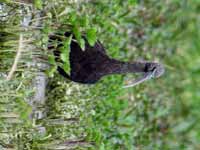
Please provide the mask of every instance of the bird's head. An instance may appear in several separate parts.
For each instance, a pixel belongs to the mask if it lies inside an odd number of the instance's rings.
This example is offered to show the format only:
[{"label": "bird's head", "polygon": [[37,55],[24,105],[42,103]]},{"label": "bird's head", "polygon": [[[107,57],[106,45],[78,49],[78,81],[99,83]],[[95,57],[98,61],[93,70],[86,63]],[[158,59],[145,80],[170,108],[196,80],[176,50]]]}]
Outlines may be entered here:
[{"label": "bird's head", "polygon": [[165,70],[163,65],[159,63],[147,63],[146,67],[147,69],[147,73],[150,73],[152,78],[157,78],[164,74]]}]

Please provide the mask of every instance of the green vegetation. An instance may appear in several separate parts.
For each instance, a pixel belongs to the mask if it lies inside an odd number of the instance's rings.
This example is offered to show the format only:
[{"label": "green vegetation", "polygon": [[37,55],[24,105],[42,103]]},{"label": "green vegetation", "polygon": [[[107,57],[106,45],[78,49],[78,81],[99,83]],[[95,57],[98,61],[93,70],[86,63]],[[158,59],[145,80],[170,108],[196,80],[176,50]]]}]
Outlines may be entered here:
[{"label": "green vegetation", "polygon": [[[200,10],[200,2],[196,0],[171,0],[165,1],[149,0],[94,0],[80,1],[72,0],[67,1],[57,0],[51,0],[47,1],[35,0],[32,8],[30,3],[6,1],[0,3],[0,119],[0,149],[55,149],[134,150],[195,150],[200,149],[200,90],[200,20],[199,16]],[[63,65],[64,70],[69,71],[68,52],[71,39],[61,36],[64,45],[61,49],[61,59],[66,63],[60,64],[55,62],[51,51],[47,51],[48,36],[55,33],[59,35],[71,30],[75,35],[80,45],[84,48],[84,41],[80,35],[85,33],[91,45],[98,39],[103,43],[109,55],[115,58],[126,61],[131,60],[154,60],[164,63],[166,70],[165,75],[158,79],[148,81],[135,87],[126,89],[122,88],[126,76],[115,75],[106,77],[94,85],[82,85],[68,81],[59,75],[56,71],[56,65]],[[50,68],[46,71],[49,77],[46,94],[46,104],[39,107],[46,110],[46,117],[39,119],[30,119],[32,108],[29,101],[34,94],[32,80],[39,69],[31,65],[36,58],[40,58],[44,62],[50,64]],[[10,81],[5,81],[6,76],[12,67],[20,41],[19,37],[23,33],[23,50],[16,69]],[[20,26],[20,22],[29,13],[34,14],[30,25],[26,28]],[[42,18],[36,18],[36,12],[43,10]],[[45,134],[38,131],[38,126],[46,128]],[[41,22],[39,27],[33,24],[39,20]],[[133,79],[133,74],[127,76]],[[57,45],[59,41],[51,44]]]}]

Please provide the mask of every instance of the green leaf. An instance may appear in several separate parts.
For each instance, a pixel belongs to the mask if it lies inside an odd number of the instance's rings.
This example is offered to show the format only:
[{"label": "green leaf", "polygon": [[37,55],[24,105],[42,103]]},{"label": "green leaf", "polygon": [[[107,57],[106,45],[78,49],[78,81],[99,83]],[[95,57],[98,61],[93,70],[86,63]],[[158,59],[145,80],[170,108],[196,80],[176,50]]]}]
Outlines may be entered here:
[{"label": "green leaf", "polygon": [[86,35],[88,41],[91,46],[94,46],[95,42],[96,42],[97,38],[96,34],[97,30],[96,28],[91,28],[87,30]]},{"label": "green leaf", "polygon": [[80,41],[80,46],[83,51],[85,50],[85,40],[81,38]]},{"label": "green leaf", "polygon": [[52,65],[56,64],[54,55],[49,55],[48,58],[48,62]]},{"label": "green leaf", "polygon": [[42,28],[43,33],[48,34],[49,34],[49,33],[51,30],[49,25],[47,24],[45,24],[43,30]]},{"label": "green leaf", "polygon": [[62,67],[65,71],[66,72],[68,73],[70,70],[70,61],[69,60],[70,46],[72,38],[72,34],[71,36],[66,38],[63,42],[63,47],[61,49],[61,53],[60,57],[63,62],[64,62],[62,66]]},{"label": "green leaf", "polygon": [[137,1],[136,3],[136,0],[128,0],[129,4],[132,5],[136,5]]},{"label": "green leaf", "polygon": [[81,34],[77,25],[76,24],[73,28],[73,32],[77,41],[80,41],[81,37]]},{"label": "green leaf", "polygon": [[66,38],[64,42],[64,47],[67,48],[68,52],[70,50],[70,46],[72,38],[72,35],[69,36],[71,37]]},{"label": "green leaf", "polygon": [[18,103],[18,108],[17,108],[20,115],[20,118],[24,120],[27,120],[30,115],[30,114],[32,110],[31,108],[26,102],[19,98],[17,98],[16,101],[17,105]]},{"label": "green leaf", "polygon": [[100,149],[101,150],[105,150],[105,146],[104,143],[101,143],[99,150]]},{"label": "green leaf", "polygon": [[78,43],[83,51],[85,50],[85,43],[84,39],[82,39],[81,33],[77,25],[75,25],[73,29],[73,32]]},{"label": "green leaf", "polygon": [[69,22],[74,25],[78,22],[76,22],[77,20],[77,16],[75,11],[74,11],[70,13]]},{"label": "green leaf", "polygon": [[34,0],[34,6],[38,9],[42,9],[42,3],[44,3],[40,0]]},{"label": "green leaf", "polygon": [[80,17],[80,22],[81,26],[87,28],[89,25],[89,18],[87,14],[86,16],[85,16],[81,18]]},{"label": "green leaf", "polygon": [[63,62],[67,62],[67,54],[65,53],[61,53],[61,59]]},{"label": "green leaf", "polygon": [[57,66],[55,65],[48,70],[46,72],[49,77],[53,77],[55,72],[56,72],[57,68]]},{"label": "green leaf", "polygon": [[69,73],[70,71],[70,64],[68,60],[67,63],[66,61],[63,65],[63,68],[66,73]]},{"label": "green leaf", "polygon": [[72,38],[72,34],[71,36],[65,39],[63,43],[63,47],[61,49],[61,60],[66,63],[68,60],[69,62],[69,55],[70,49],[70,45]]},{"label": "green leaf", "polygon": [[11,3],[13,1],[9,0],[0,0],[0,2]]}]

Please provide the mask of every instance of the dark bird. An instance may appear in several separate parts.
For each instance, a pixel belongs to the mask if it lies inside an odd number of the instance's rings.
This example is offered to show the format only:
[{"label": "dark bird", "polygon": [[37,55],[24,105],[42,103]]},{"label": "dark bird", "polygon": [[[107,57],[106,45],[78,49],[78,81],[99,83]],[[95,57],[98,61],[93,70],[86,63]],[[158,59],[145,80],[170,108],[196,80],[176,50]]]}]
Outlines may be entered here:
[{"label": "dark bird", "polygon": [[[125,62],[121,61],[111,58],[108,56],[104,47],[101,43],[100,41],[96,41],[96,43],[92,47],[84,35],[83,38],[85,41],[85,50],[82,50],[80,46],[77,42],[74,35],[73,37],[72,35],[72,40],[70,46],[70,53],[69,57],[70,65],[70,75],[65,72],[62,68],[58,66],[57,71],[63,76],[75,82],[83,83],[84,84],[93,84],[100,80],[103,76],[114,74],[138,73],[151,73],[151,76],[155,77],[159,77],[160,76],[164,73],[164,69],[162,65],[158,63],[152,62]],[[59,57],[60,53],[55,47],[54,54],[57,57]],[[53,35],[51,36],[50,37],[51,41],[53,40],[57,40],[59,41],[58,37],[57,37]],[[68,37],[72,34],[66,31],[65,36]],[[54,47],[49,47],[50,50]],[[61,46],[63,45],[58,45]]]}]

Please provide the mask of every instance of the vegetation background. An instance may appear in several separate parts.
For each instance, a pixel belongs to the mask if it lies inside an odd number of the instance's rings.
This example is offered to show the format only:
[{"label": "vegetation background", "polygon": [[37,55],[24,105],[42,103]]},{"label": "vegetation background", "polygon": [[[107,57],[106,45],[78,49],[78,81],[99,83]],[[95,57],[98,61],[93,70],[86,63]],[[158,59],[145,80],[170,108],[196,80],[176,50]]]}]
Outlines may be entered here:
[{"label": "vegetation background", "polygon": [[[124,150],[196,150],[200,149],[200,67],[200,0],[168,0],[164,1],[152,0],[68,0],[64,1],[60,0],[36,0],[32,3],[28,0],[13,1],[9,0],[0,0],[0,7],[0,131],[0,149],[26,149],[30,150],[45,149],[72,149]],[[85,33],[91,44],[98,39],[103,43],[110,56],[124,61],[133,60],[140,60],[159,61],[165,65],[166,72],[161,78],[149,81],[135,87],[126,89],[121,88],[127,76],[115,75],[106,77],[96,84],[91,86],[73,83],[61,77],[55,72],[56,65],[52,53],[47,50],[48,40],[48,34],[63,33],[70,30],[75,34],[80,45],[84,46],[81,34]],[[46,92],[46,100],[44,104],[37,105],[37,109],[44,113],[44,117],[30,117],[33,108],[30,99],[34,96],[33,80],[40,68],[33,65],[36,59],[45,63],[50,64],[50,68],[45,71],[49,77]],[[65,71],[69,70],[68,56],[70,39],[62,37],[64,46],[61,50]],[[17,63],[17,68],[10,81],[5,80],[12,67],[20,42],[23,46],[21,56]],[[22,20],[31,19],[27,26],[21,26]],[[23,34],[23,42],[19,37]],[[136,77],[128,74],[129,78]],[[38,18],[38,13],[43,15]]]}]

